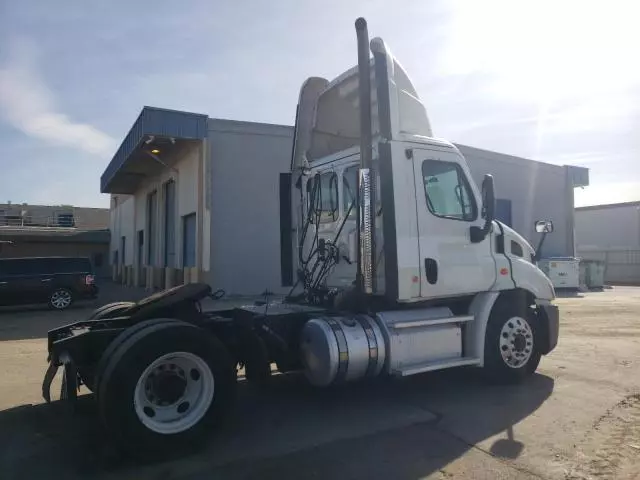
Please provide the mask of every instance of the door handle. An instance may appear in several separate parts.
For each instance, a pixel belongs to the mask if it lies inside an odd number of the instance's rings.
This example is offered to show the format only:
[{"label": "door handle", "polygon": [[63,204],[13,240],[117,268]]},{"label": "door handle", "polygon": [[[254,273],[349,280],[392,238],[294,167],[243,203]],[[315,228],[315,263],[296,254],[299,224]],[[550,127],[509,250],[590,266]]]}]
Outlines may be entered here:
[{"label": "door handle", "polygon": [[436,260],[432,258],[425,258],[424,261],[425,272],[426,278],[428,283],[433,285],[433,284],[437,283],[438,277],[438,265]]},{"label": "door handle", "polygon": [[52,279],[41,279],[41,282],[48,282],[52,281]]},{"label": "door handle", "polygon": [[5,285],[9,282],[2,281],[1,283],[0,281],[0,285]]}]

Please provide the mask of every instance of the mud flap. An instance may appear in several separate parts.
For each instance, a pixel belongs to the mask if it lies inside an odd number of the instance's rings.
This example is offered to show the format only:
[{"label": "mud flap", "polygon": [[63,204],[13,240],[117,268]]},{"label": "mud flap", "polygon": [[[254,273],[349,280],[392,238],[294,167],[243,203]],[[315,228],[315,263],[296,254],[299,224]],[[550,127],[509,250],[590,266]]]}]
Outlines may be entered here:
[{"label": "mud flap", "polygon": [[72,408],[75,408],[77,397],[78,387],[78,377],[77,370],[74,364],[69,361],[64,364],[60,398],[61,400],[65,400]]},{"label": "mud flap", "polygon": [[58,369],[58,365],[54,361],[50,361],[49,365],[46,371],[42,386],[42,395],[44,399],[47,403],[51,402],[50,388],[53,380],[54,379]]},{"label": "mud flap", "polygon": [[[77,398],[77,394],[79,386],[77,369],[74,363],[66,355],[61,358],[63,369],[63,373],[60,396],[60,400],[65,400],[74,405]],[[42,396],[47,403],[51,403],[51,385],[60,365],[56,362],[51,360],[46,371],[42,386]]]},{"label": "mud flap", "polygon": [[538,313],[538,317],[541,321],[537,340],[541,354],[545,355],[551,352],[556,346],[558,342],[559,332],[559,310],[556,305],[548,304],[541,304],[537,306]]}]

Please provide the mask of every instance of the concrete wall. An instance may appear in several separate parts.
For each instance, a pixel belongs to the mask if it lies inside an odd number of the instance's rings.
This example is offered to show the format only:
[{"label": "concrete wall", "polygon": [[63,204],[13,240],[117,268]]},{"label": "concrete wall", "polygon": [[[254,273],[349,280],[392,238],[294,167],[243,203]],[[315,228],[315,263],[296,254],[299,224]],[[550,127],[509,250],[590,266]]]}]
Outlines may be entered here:
[{"label": "concrete wall", "polygon": [[492,174],[494,178],[496,197],[512,200],[512,227],[522,235],[536,248],[540,237],[534,230],[534,221],[542,219],[551,219],[554,224],[554,232],[548,235],[542,249],[542,257],[559,256],[571,256],[575,254],[573,235],[573,190],[568,184],[568,179],[565,167],[538,162],[461,145],[457,145],[468,162],[475,181],[480,186],[485,174]]},{"label": "concrete wall", "polygon": [[[132,264],[134,260],[134,211],[135,197],[127,195],[112,195],[111,201],[110,220],[111,241],[110,248],[110,263],[114,264],[114,252],[119,251],[121,243],[121,238],[123,235],[126,239],[125,255],[124,263],[128,265]],[[119,254],[119,262],[122,262],[121,254]]]},{"label": "concrete wall", "polygon": [[[177,215],[175,223],[176,268],[182,267],[182,216],[194,213],[198,214],[198,167],[203,151],[202,143],[184,144],[174,157],[163,159],[169,165],[158,175],[146,178],[134,195],[113,195],[118,198],[117,206],[112,199],[111,220],[112,241],[111,250],[119,250],[122,235],[126,237],[125,265],[133,266],[139,264],[137,240],[138,231],[144,230],[144,252],[141,264],[157,267],[164,267],[164,208],[163,185],[172,178],[176,185]],[[157,226],[154,240],[156,245],[154,258],[148,258],[148,244],[149,240],[147,202],[148,195],[155,190],[157,194],[157,206],[154,216]],[[200,265],[203,270],[208,270],[209,263]]]},{"label": "concrete wall", "polygon": [[279,177],[279,173],[289,172],[293,132],[291,127],[209,119],[207,176],[208,182],[205,204],[210,207],[210,257],[211,263],[210,282],[214,288],[223,288],[229,294],[259,294],[265,290],[282,291],[280,275]]},{"label": "concrete wall", "polygon": [[636,248],[640,247],[640,201],[628,204],[611,205],[577,208],[575,212],[576,242],[578,246],[609,247],[625,247]]}]

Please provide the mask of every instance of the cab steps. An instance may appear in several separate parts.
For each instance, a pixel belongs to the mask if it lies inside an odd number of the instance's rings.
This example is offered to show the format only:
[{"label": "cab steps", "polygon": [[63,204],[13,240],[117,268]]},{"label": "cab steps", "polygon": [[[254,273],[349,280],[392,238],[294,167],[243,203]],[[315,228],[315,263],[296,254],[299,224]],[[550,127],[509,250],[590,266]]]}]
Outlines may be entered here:
[{"label": "cab steps", "polygon": [[480,365],[482,359],[473,357],[457,357],[453,358],[429,362],[422,365],[408,366],[404,368],[394,370],[390,373],[395,376],[402,377],[448,368],[466,366]]}]

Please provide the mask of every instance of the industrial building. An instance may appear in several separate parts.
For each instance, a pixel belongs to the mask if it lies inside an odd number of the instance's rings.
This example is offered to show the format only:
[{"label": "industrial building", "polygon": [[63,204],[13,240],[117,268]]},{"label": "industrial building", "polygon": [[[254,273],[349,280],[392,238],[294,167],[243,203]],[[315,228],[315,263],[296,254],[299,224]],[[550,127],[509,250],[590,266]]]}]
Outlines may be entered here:
[{"label": "industrial building", "polygon": [[575,209],[575,223],[577,254],[582,260],[596,260],[604,263],[605,267],[604,273],[605,281],[610,284],[623,284],[640,285],[640,201],[579,207]]},{"label": "industrial building", "polygon": [[0,203],[0,258],[47,256],[82,256],[90,259],[97,276],[109,276],[111,272],[109,265],[109,251],[110,237],[109,226],[110,211],[105,208],[87,208],[62,205],[31,205],[24,203]]},{"label": "industrial building", "polygon": [[615,247],[640,248],[640,201],[580,207],[575,209],[575,220],[576,244],[580,247],[591,247],[606,248]]},{"label": "industrial building", "polygon": [[[101,178],[101,192],[111,194],[111,256],[114,278],[124,283],[151,288],[163,288],[184,282],[204,281],[231,294],[257,294],[266,290],[282,292],[280,266],[279,174],[290,170],[294,127],[288,126],[216,119],[200,114],[144,107]],[[588,185],[588,171],[582,168],[552,165],[465,146],[457,145],[469,162],[475,181],[480,183],[485,173],[493,173],[496,185],[498,218],[520,231],[535,247],[538,237],[533,228],[534,220],[553,219],[556,228],[546,241],[543,251],[544,256],[574,256],[573,187]]]}]

